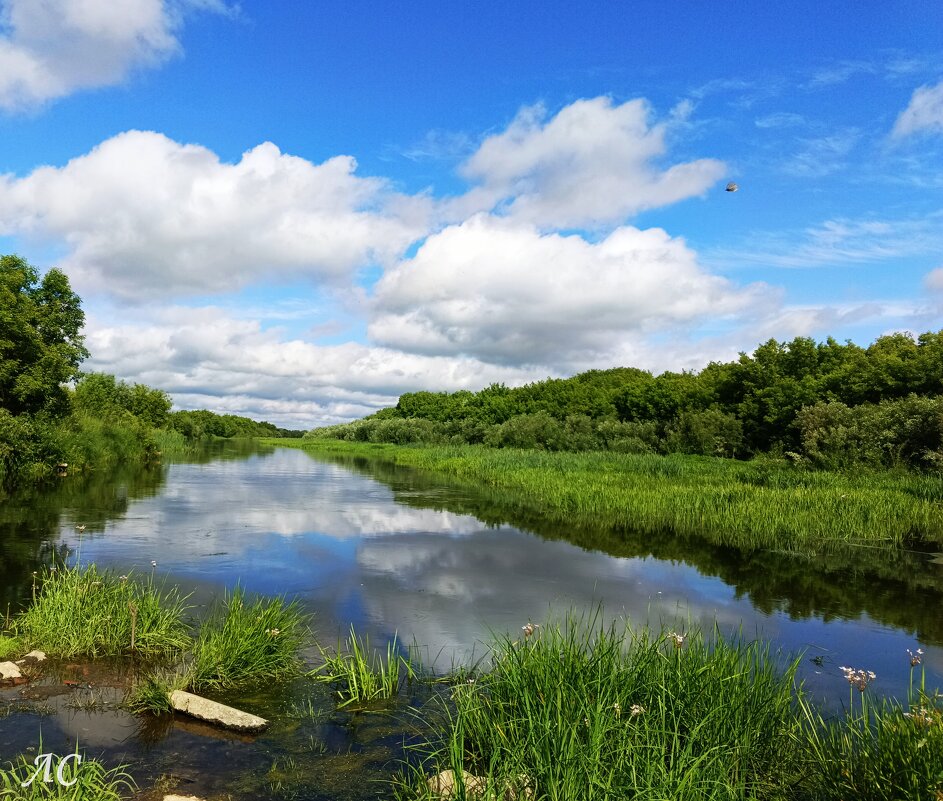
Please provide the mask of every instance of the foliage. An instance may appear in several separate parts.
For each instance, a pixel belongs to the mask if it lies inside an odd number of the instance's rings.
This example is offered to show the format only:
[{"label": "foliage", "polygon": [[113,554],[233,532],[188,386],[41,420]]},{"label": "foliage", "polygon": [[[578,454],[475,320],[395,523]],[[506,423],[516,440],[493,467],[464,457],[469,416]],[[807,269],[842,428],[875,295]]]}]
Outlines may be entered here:
[{"label": "foliage", "polygon": [[0,634],[0,661],[6,661],[12,658],[20,655],[24,652],[20,641],[15,637],[11,637],[6,635]]},{"label": "foliage", "polygon": [[915,339],[901,333],[879,338],[867,349],[829,339],[823,343],[800,337],[788,342],[767,341],[732,363],[712,363],[698,373],[665,373],[656,376],[630,367],[591,371],[566,379],[549,379],[514,389],[495,383],[478,392],[417,392],[402,394],[397,405],[350,424],[314,429],[306,438],[401,444],[487,444],[496,447],[578,451],[609,450],[624,453],[681,453],[743,458],[769,453],[795,453],[811,465],[832,468],[901,466],[926,470],[941,469],[941,396],[943,392],[943,331],[924,333]]},{"label": "foliage", "polygon": [[52,569],[36,577],[33,604],[13,622],[15,634],[30,648],[38,648],[50,655],[69,658],[80,656],[96,657],[135,654],[145,657],[163,657],[177,655],[191,644],[187,629],[183,621],[184,601],[175,590],[163,590],[155,585],[152,577],[118,576],[93,566]]},{"label": "foliage", "polygon": [[258,599],[247,603],[243,590],[237,587],[205,621],[193,649],[193,659],[187,675],[188,686],[196,692],[211,690],[227,690],[294,675],[301,671],[297,653],[307,640],[306,616],[302,613],[297,602],[286,603],[283,599]]},{"label": "foliage", "polygon": [[166,425],[172,403],[167,393],[141,384],[130,385],[123,381],[119,381],[112,375],[101,373],[86,373],[76,385],[73,395],[73,407],[77,410],[94,415],[102,419],[114,417],[120,420],[131,415],[149,428],[157,428]]},{"label": "foliage", "polygon": [[258,422],[249,418],[230,414],[221,415],[205,410],[187,410],[169,413],[166,425],[170,430],[180,432],[188,441],[209,437],[233,438],[242,437],[300,437],[303,432],[279,428],[269,422]]},{"label": "foliage", "polygon": [[935,799],[943,796],[943,698],[926,696],[921,692],[911,692],[908,711],[898,702],[889,698],[875,704],[866,690],[859,691],[852,686],[850,706],[842,720],[824,719],[803,699],[802,707],[807,721],[806,741],[810,768],[805,777],[808,795],[822,801],[841,801],[852,798],[862,801],[896,801],[906,799]]},{"label": "foliage", "polygon": [[170,702],[170,693],[175,689],[183,689],[186,685],[186,677],[180,673],[160,672],[149,672],[137,680],[130,688],[122,704],[125,709],[132,714],[140,714],[145,713],[160,714],[171,713],[173,708]]},{"label": "foliage", "polygon": [[0,407],[15,415],[41,412],[62,413],[67,407],[67,397],[63,384],[77,376],[79,364],[87,355],[80,332],[85,320],[78,296],[73,293],[65,274],[56,269],[49,270],[41,279],[36,270],[19,256],[0,256]]}]

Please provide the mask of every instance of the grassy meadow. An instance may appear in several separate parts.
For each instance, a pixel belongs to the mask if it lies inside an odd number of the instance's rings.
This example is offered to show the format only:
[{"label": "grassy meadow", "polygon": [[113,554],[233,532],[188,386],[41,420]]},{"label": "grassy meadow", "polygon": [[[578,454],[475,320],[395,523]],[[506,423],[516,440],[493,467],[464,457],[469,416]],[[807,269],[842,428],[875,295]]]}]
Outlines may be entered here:
[{"label": "grassy meadow", "polygon": [[440,474],[473,486],[483,486],[505,493],[509,503],[555,521],[604,525],[655,535],[666,532],[685,537],[702,537],[714,543],[746,550],[763,549],[819,554],[850,546],[943,548],[943,477],[900,471],[843,473],[803,469],[784,461],[762,458],[746,462],[711,457],[499,449],[470,445],[440,446],[403,446],[322,439],[298,441],[273,440],[269,443],[303,448],[314,454],[360,456]]}]

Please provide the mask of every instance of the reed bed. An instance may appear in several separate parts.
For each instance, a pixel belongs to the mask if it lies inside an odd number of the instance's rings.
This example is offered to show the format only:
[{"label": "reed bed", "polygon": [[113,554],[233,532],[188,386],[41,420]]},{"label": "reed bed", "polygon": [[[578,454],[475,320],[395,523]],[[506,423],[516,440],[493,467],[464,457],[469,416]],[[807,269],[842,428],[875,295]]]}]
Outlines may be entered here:
[{"label": "reed bed", "polygon": [[241,588],[237,588],[222,601],[203,624],[193,648],[192,660],[187,673],[187,686],[196,692],[230,690],[264,681],[285,679],[300,673],[301,667],[298,652],[308,639],[307,619],[296,602],[287,603],[281,598],[247,601]]},{"label": "reed bed", "polygon": [[704,537],[715,543],[745,549],[787,550],[811,554],[824,553],[851,545],[902,547],[913,545],[943,546],[943,476],[888,472],[853,474],[817,471],[770,459],[743,462],[709,457],[640,455],[597,452],[565,453],[488,448],[480,446],[395,446],[308,439],[302,443],[278,442],[328,456],[360,455],[440,474],[471,485],[490,487],[507,495],[509,502],[553,520],[620,527],[646,533]]},{"label": "reed bed", "polygon": [[37,648],[52,656],[69,658],[132,655],[148,658],[169,657],[179,654],[191,645],[191,639],[183,619],[186,606],[176,589],[164,589],[155,584],[153,577],[118,576],[92,565],[84,569],[79,567],[52,569],[36,577],[33,604],[12,622],[13,631],[26,648]]}]

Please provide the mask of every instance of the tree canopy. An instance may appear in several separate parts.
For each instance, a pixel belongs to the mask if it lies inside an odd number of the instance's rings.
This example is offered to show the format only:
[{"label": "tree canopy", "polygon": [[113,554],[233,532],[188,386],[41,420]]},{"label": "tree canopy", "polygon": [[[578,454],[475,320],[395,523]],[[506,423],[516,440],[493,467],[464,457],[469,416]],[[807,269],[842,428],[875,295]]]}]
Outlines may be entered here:
[{"label": "tree canopy", "polygon": [[61,414],[68,410],[68,394],[63,384],[78,377],[79,365],[88,355],[80,332],[85,321],[79,298],[71,289],[67,276],[58,269],[52,269],[40,278],[38,271],[18,255],[0,256],[0,406],[15,415],[26,413],[33,414],[44,411]]}]

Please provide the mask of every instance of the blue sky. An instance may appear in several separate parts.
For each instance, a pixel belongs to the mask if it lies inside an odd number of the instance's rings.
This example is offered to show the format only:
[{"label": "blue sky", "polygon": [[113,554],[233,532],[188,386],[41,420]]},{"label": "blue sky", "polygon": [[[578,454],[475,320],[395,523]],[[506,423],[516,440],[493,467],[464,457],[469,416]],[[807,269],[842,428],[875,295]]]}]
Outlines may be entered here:
[{"label": "blue sky", "polygon": [[864,345],[886,332],[938,330],[943,324],[943,12],[935,3],[492,3],[300,3],[206,0],[0,0],[0,252],[19,252],[40,268],[58,265],[68,273],[86,308],[90,367],[169,390],[180,408],[205,407],[303,428],[361,416],[412,389],[477,389],[495,380],[511,384],[622,364],[653,369],[695,369],[775,337],[849,338]]}]

